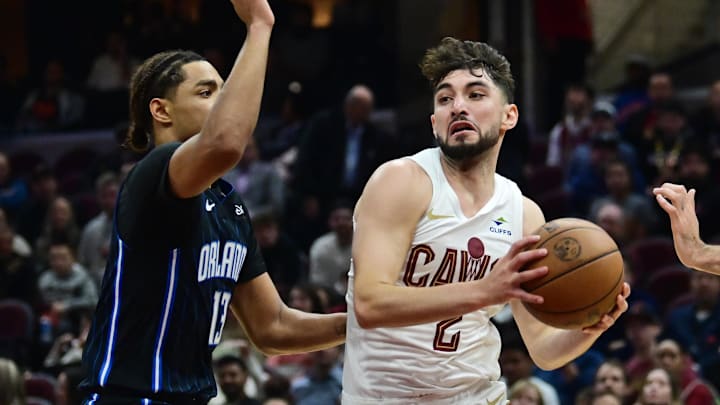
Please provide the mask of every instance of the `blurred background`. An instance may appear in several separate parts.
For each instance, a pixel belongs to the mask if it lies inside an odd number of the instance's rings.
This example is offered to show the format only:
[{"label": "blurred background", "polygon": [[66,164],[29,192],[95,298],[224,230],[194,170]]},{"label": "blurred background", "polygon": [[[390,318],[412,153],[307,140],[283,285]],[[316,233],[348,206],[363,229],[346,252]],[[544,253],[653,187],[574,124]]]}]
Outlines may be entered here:
[{"label": "blurred background", "polygon": [[[720,381],[720,278],[691,272],[680,265],[673,250],[667,218],[650,195],[651,188],[668,180],[696,188],[702,238],[711,243],[720,243],[720,174],[720,74],[720,1],[706,0],[270,0],[277,20],[272,38],[263,106],[254,139],[241,163],[226,176],[246,199],[271,276],[289,305],[316,313],[343,310],[352,235],[352,208],[370,174],[381,163],[435,145],[430,126],[431,90],[417,68],[424,51],[445,36],[487,42],[507,56],[514,72],[521,123],[505,136],[497,171],[517,182],[543,209],[547,219],[570,216],[591,219],[609,232],[625,254],[627,280],[634,286],[630,312],[585,355],[557,373],[542,373],[527,363],[519,373],[500,357],[509,387],[541,386],[546,405],[581,403],[614,388],[602,385],[603,361],[616,360],[625,384],[615,392],[623,404],[642,399],[644,379],[655,366],[669,371],[680,403],[710,404]],[[21,370],[17,382],[36,403],[77,403],[72,388],[80,373],[77,364],[105,266],[115,196],[124,176],[141,156],[121,147],[128,119],[128,79],[143,59],[163,49],[186,48],[202,54],[226,76],[246,34],[227,0],[116,0],[96,1],[4,0],[0,2],[0,326],[0,376]],[[340,391],[341,352],[329,351],[307,356],[264,358],[247,344],[238,325],[228,325],[218,356],[218,372],[240,375],[222,387],[220,399],[283,397],[298,404],[323,404]],[[349,149],[346,121],[362,127],[362,142]],[[526,353],[510,340],[505,346],[527,362]],[[499,316],[495,323],[513,333],[512,321]],[[672,364],[663,353],[672,348],[681,361]],[[545,397],[553,390],[559,403]]]}]

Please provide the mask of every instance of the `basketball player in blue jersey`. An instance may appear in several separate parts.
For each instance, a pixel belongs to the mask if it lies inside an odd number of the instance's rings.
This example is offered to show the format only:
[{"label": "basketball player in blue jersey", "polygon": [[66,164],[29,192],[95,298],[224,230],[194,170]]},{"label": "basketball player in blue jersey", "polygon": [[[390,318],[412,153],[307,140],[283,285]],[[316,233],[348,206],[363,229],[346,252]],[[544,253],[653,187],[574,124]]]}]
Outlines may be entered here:
[{"label": "basketball player in blue jersey", "polygon": [[300,312],[284,305],[265,269],[246,208],[240,197],[221,176],[237,164],[253,132],[258,117],[271,32],[275,18],[266,0],[232,0],[235,11],[247,28],[246,40],[225,83],[211,64],[192,51],[166,51],[150,57],[136,70],[131,82],[131,127],[128,137],[129,146],[142,150],[154,143],[154,148],[134,167],[123,184],[117,202],[112,248],[83,358],[87,374],[81,385],[88,404],[204,404],[217,393],[211,365],[211,353],[220,340],[229,308],[240,321],[250,340],[264,353],[279,354],[318,350],[343,343],[346,314],[319,315]]},{"label": "basketball player in blue jersey", "polygon": [[706,243],[700,238],[699,229],[699,223],[695,208],[695,188],[688,191],[684,185],[665,183],[660,187],[653,188],[653,192],[659,205],[668,215],[670,219],[675,249],[679,259],[687,267],[714,274],[720,275],[720,245],[711,245]]},{"label": "basketball player in blue jersey", "polygon": [[615,307],[596,324],[583,330],[559,330],[541,323],[526,310],[522,302],[541,303],[542,297],[523,291],[520,283],[546,275],[547,268],[520,270],[528,262],[548,254],[545,249],[526,250],[539,238],[530,234],[546,222],[540,207],[523,195],[513,182],[495,173],[502,138],[518,121],[518,110],[513,101],[514,84],[508,61],[492,47],[482,43],[447,38],[427,52],[420,67],[432,85],[434,111],[429,119],[439,146],[384,164],[373,174],[356,206],[353,256],[348,289],[348,326],[343,377],[343,404],[506,404],[506,387],[499,379],[500,337],[490,318],[508,302],[533,361],[543,369],[557,369],[579,356],[627,309],[628,284],[624,285]]}]

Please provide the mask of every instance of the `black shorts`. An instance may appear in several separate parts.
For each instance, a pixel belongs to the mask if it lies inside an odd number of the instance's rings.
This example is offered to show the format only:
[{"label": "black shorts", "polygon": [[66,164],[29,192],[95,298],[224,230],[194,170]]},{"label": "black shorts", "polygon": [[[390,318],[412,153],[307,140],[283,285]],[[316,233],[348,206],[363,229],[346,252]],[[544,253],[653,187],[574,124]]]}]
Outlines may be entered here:
[{"label": "black shorts", "polygon": [[150,394],[144,395],[142,394],[119,392],[112,390],[106,393],[107,389],[100,393],[95,392],[87,395],[81,404],[86,405],[127,405],[131,404],[136,405],[206,405],[209,399],[189,394]]}]

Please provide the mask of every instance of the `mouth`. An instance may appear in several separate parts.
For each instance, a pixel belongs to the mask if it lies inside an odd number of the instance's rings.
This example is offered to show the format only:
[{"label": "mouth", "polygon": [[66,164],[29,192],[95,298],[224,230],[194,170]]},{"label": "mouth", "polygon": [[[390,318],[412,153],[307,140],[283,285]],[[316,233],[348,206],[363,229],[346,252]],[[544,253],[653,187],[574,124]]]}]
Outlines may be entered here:
[{"label": "mouth", "polygon": [[449,128],[448,132],[451,136],[463,134],[465,132],[477,132],[473,124],[468,121],[456,121],[451,124]]}]

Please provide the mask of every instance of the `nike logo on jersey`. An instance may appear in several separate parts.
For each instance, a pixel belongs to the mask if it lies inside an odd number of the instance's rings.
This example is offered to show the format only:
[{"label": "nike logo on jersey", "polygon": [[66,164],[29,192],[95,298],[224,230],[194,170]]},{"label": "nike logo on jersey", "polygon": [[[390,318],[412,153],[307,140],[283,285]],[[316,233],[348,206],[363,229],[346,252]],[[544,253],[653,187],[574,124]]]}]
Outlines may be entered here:
[{"label": "nike logo on jersey", "polygon": [[235,204],[235,214],[238,216],[240,216],[244,214],[245,212],[241,205]]},{"label": "nike logo on jersey", "polygon": [[428,220],[434,220],[443,219],[452,218],[455,216],[453,215],[445,215],[435,214],[433,213],[433,209],[431,208],[427,215]]},{"label": "nike logo on jersey", "polygon": [[215,203],[210,202],[210,200],[206,200],[205,204],[205,208],[207,212],[211,212],[214,207],[215,207]]},{"label": "nike logo on jersey", "polygon": [[504,394],[500,394],[496,399],[492,400],[486,400],[488,405],[494,405],[498,404],[500,400],[504,397]]}]

